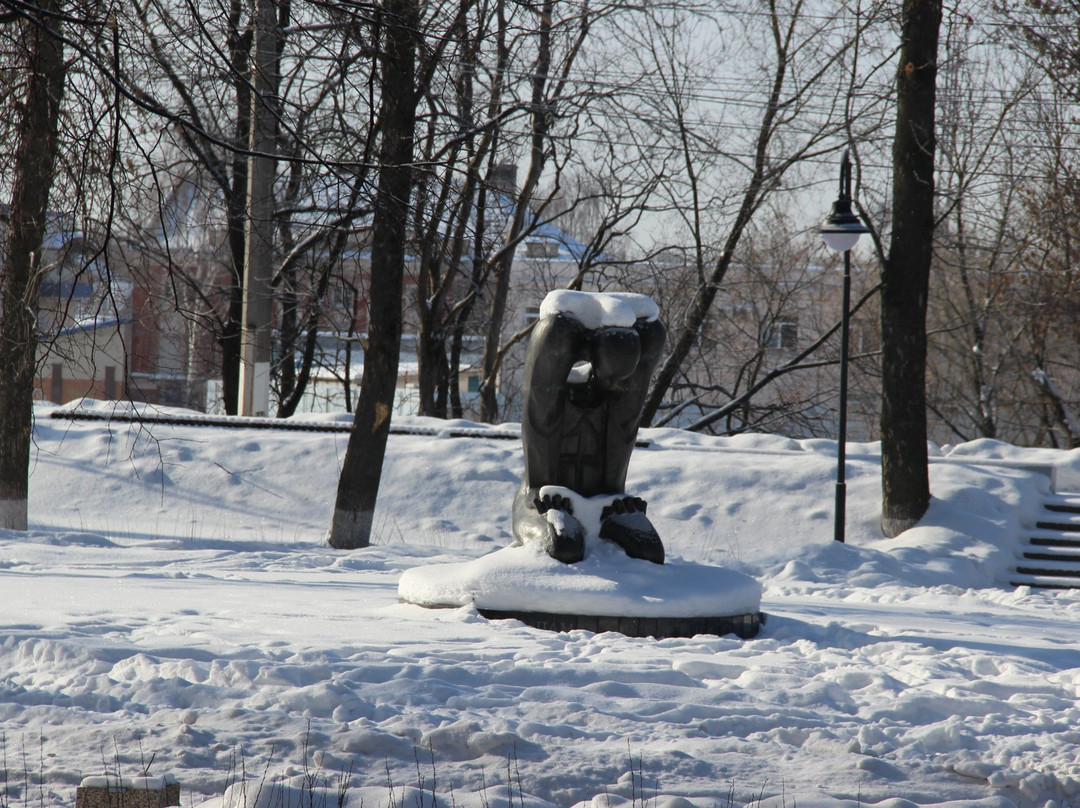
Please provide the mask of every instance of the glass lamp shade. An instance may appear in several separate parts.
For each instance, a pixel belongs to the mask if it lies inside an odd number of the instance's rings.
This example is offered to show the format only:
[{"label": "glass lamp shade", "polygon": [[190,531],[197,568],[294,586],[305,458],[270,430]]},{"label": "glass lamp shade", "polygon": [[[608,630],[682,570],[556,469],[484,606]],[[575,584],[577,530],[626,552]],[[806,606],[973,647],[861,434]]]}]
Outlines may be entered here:
[{"label": "glass lamp shade", "polygon": [[865,230],[863,229],[852,230],[848,229],[833,229],[829,230],[822,228],[820,233],[824,242],[829,249],[836,252],[846,252],[852,249],[857,243],[860,237]]},{"label": "glass lamp shade", "polygon": [[852,210],[850,197],[843,192],[833,205],[832,211],[819,228],[819,232],[829,249],[839,252],[846,252],[854,247],[862,234],[871,232],[870,230]]}]

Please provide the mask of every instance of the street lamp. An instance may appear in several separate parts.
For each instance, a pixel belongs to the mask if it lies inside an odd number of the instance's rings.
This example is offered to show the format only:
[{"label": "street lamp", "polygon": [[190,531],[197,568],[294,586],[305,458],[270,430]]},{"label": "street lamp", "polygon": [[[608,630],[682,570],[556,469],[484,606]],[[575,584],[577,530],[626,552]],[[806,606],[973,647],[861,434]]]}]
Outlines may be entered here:
[{"label": "street lamp", "polygon": [[847,401],[847,380],[849,345],[849,317],[851,278],[850,261],[850,251],[857,243],[861,235],[870,231],[852,210],[851,187],[851,166],[848,150],[845,149],[842,156],[838,199],[833,203],[832,211],[818,230],[828,248],[844,254],[841,339],[839,422],[835,500],[834,541],[845,542],[846,483],[845,478]]}]

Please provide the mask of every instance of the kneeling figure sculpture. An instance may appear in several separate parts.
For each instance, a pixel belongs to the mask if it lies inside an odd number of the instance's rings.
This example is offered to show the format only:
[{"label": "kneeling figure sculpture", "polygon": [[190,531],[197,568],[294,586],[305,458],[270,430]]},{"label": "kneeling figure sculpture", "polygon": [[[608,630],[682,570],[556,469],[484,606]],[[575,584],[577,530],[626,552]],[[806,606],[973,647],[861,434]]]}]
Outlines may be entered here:
[{"label": "kneeling figure sculpture", "polygon": [[[588,293],[560,290],[547,295],[540,310],[540,319],[532,333],[525,364],[522,435],[525,463],[524,479],[513,503],[513,532],[516,543],[539,542],[550,556],[569,565],[585,558],[587,521],[598,521],[598,536],[617,544],[628,556],[663,564],[664,546],[646,514],[646,502],[625,492],[625,480],[646,392],[666,337],[655,303],[645,295]],[[574,514],[574,500],[598,508],[598,515]]]}]

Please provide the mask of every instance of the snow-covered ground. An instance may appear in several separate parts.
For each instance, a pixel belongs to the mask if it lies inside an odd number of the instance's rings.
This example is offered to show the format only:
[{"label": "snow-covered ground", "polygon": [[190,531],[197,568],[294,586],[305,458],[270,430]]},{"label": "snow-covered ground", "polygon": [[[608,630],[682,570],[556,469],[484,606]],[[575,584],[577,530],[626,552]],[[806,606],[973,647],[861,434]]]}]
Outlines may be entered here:
[{"label": "snow-covered ground", "polygon": [[1000,807],[1080,804],[1080,593],[1010,588],[1004,573],[1051,480],[1016,464],[1058,465],[1063,480],[1080,464],[1076,453],[1024,450],[986,441],[941,449],[930,468],[935,501],[923,524],[894,541],[878,538],[879,459],[874,445],[849,446],[848,545],[831,542],[835,443],[756,435],[717,440],[674,430],[646,430],[650,446],[636,450],[627,489],[646,499],[670,556],[748,572],[762,582],[767,623],[758,638],[634,639],[615,634],[549,633],[509,621],[488,622],[472,608],[433,610],[398,602],[398,579],[407,568],[473,559],[509,544],[509,509],[523,464],[513,425],[476,428],[479,438],[450,437],[445,422],[398,419],[436,434],[392,436],[380,499],[377,546],[347,553],[324,545],[346,434],[55,420],[41,407],[35,433],[29,534],[0,533],[0,805],[70,805],[83,777],[172,773],[181,782],[184,808],[220,798],[228,784],[247,774],[249,801],[263,780],[266,808],[285,808],[316,772],[329,808],[337,806],[335,781],[351,770],[348,806],[430,805],[433,791],[443,806],[656,806],[900,806],[952,803]]}]

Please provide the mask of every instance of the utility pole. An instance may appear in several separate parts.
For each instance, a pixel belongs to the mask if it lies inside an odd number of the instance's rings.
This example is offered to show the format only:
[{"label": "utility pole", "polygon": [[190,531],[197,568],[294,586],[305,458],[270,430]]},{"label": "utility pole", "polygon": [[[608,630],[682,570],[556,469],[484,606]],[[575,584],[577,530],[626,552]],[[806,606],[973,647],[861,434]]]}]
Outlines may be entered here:
[{"label": "utility pole", "polygon": [[239,414],[243,416],[267,416],[269,409],[270,370],[272,355],[271,311],[271,287],[273,255],[274,213],[273,187],[276,170],[275,150],[278,38],[276,0],[257,0],[256,9],[252,81],[253,87],[249,146],[248,213],[244,277],[244,292],[241,339],[241,372],[239,396]]}]

